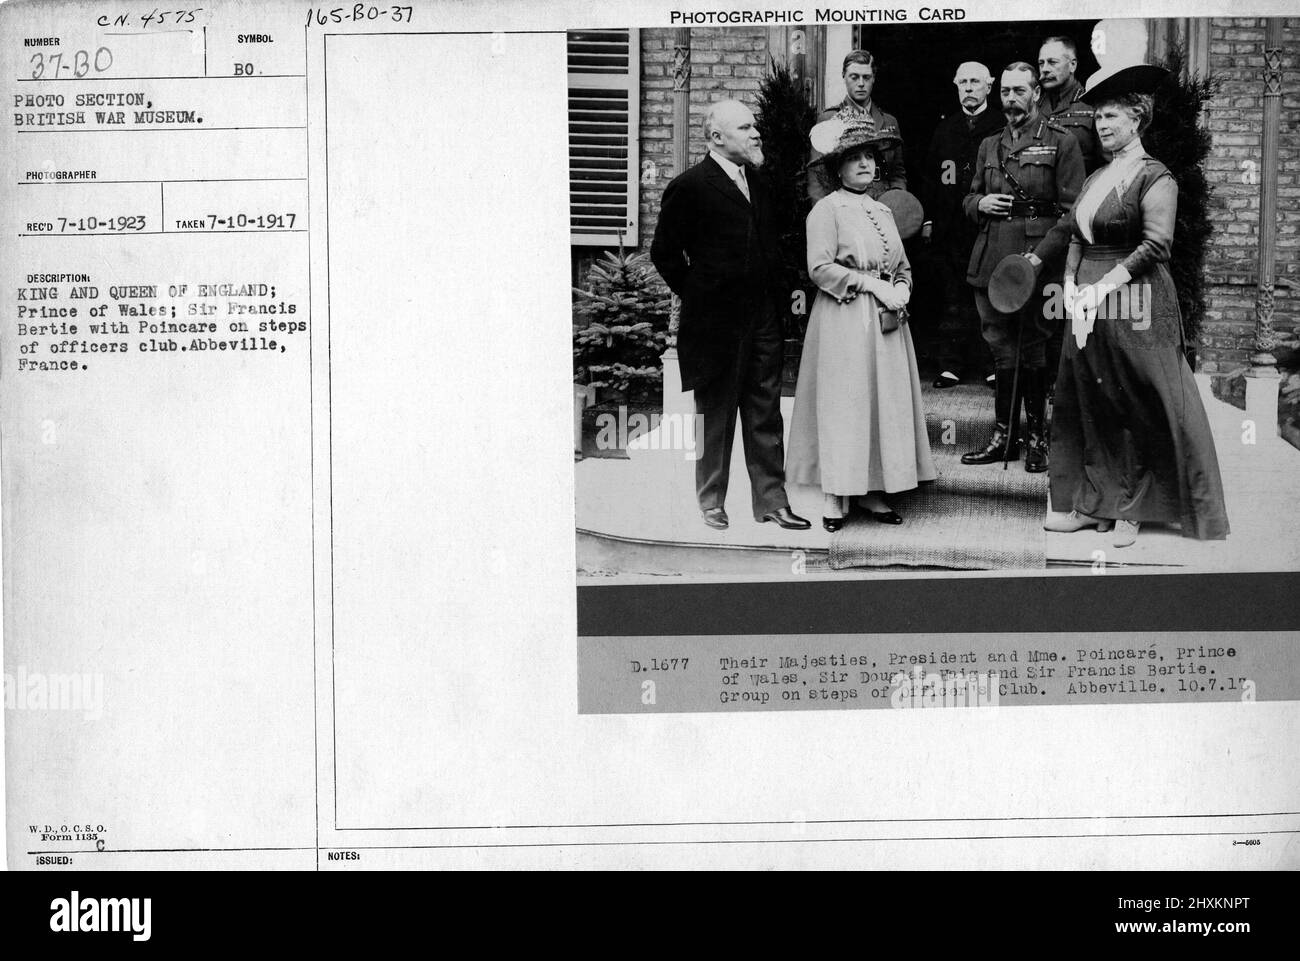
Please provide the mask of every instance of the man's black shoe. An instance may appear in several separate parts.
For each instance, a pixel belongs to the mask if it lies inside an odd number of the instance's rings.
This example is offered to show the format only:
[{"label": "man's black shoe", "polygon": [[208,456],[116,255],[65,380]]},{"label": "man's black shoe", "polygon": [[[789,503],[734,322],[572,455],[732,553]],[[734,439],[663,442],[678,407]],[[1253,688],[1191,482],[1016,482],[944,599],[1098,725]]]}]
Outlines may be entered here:
[{"label": "man's black shoe", "polygon": [[761,518],[761,522],[774,522],[784,529],[793,530],[806,530],[810,528],[810,522],[794,514],[788,506],[768,513]]},{"label": "man's black shoe", "polygon": [[720,507],[716,507],[703,510],[702,514],[705,524],[712,528],[722,530],[728,529],[729,525],[729,519],[724,509]]},{"label": "man's black shoe", "polygon": [[1006,425],[997,423],[987,445],[980,450],[967,453],[961,456],[961,463],[968,465],[982,465],[1000,462],[1004,460],[1018,460],[1020,452],[1018,443],[1012,438],[1008,451],[1008,430]]},{"label": "man's black shoe", "polygon": [[1048,446],[1043,436],[1031,430],[1027,438],[1024,470],[1030,473],[1039,473],[1048,472],[1049,462]]}]

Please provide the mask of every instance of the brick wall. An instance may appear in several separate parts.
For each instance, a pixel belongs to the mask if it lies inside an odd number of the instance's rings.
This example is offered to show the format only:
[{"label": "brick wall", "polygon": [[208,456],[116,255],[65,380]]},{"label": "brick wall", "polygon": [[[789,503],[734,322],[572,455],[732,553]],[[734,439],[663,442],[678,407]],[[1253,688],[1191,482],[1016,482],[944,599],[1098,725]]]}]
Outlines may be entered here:
[{"label": "brick wall", "polygon": [[[1258,274],[1259,212],[1263,114],[1264,20],[1245,18],[1215,18],[1211,23],[1210,70],[1224,81],[1219,95],[1207,107],[1206,120],[1214,142],[1205,168],[1212,188],[1210,216],[1214,229],[1207,256],[1207,311],[1202,330],[1201,368],[1208,371],[1227,371],[1246,364],[1253,347],[1256,287]],[[1300,162],[1300,98],[1295,85],[1300,39],[1300,18],[1286,21],[1282,65],[1284,70],[1278,165],[1278,237],[1276,266],[1275,323],[1280,331],[1295,327],[1300,318]],[[1255,183],[1248,175],[1248,163],[1254,163]]]},{"label": "brick wall", "polygon": [[[1201,368],[1210,371],[1228,371],[1245,364],[1253,348],[1257,269],[1262,117],[1264,20],[1256,18],[1214,18],[1211,25],[1210,70],[1223,80],[1221,92],[1207,107],[1206,120],[1214,140],[1206,171],[1212,187],[1210,218],[1214,228],[1207,256],[1207,305],[1199,354]],[[1281,332],[1300,326],[1300,90],[1295,83],[1300,62],[1300,18],[1289,18],[1284,35],[1282,115],[1280,138],[1275,322]],[[705,150],[698,127],[705,108],[712,101],[732,96],[753,105],[769,59],[769,33],[766,28],[692,28],[691,163],[699,161]],[[668,29],[641,30],[642,82],[640,158],[654,160],[658,172],[654,182],[640,186],[641,250],[647,250],[652,239],[663,188],[678,172],[672,163],[673,31]],[[575,248],[575,281],[595,251]],[[1256,163],[1256,182],[1249,184],[1243,160]]]},{"label": "brick wall", "polygon": [[[706,152],[700,126],[707,105],[720,99],[735,98],[755,109],[760,81],[767,71],[769,54],[768,30],[764,28],[729,28],[695,28],[691,29],[690,164],[698,162]],[[672,157],[673,87],[673,29],[646,29],[641,32],[642,79],[641,158],[653,160],[657,167],[656,183],[641,186],[640,206],[642,249],[647,249],[653,236],[663,189],[681,171],[674,169]]]},{"label": "brick wall", "polygon": [[[769,60],[769,33],[766,27],[692,28],[691,33],[692,71],[690,97],[690,164],[698,162],[706,152],[700,126],[707,105],[720,99],[735,98],[755,109],[760,81],[766,73]],[[674,169],[672,137],[673,111],[673,52],[675,31],[671,29],[643,29],[640,33],[641,63],[641,115],[638,165],[652,159],[656,166],[655,180],[640,186],[640,225],[638,250],[648,251],[653,237],[664,187],[681,171]],[[600,248],[573,247],[573,283],[582,285],[588,265],[599,256]]]}]

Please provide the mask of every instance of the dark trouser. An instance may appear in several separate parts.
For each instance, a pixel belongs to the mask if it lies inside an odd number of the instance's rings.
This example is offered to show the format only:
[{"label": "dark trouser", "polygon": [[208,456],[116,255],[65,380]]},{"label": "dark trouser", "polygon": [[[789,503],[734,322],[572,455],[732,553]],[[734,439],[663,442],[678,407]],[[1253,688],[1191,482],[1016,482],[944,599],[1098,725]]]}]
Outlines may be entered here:
[{"label": "dark trouser", "polygon": [[1049,380],[1049,387],[1054,384],[1060,365],[1060,359],[1062,355],[1066,323],[1057,321],[1054,325],[1045,348],[1046,368],[1050,375]]},{"label": "dark trouser", "polygon": [[769,305],[754,308],[758,317],[747,334],[741,337],[733,364],[719,372],[709,383],[694,390],[695,407],[703,422],[703,441],[696,464],[697,494],[701,510],[725,506],[736,421],[739,412],[742,441],[751,484],[755,520],[789,504],[784,486],[783,424],[780,406],[784,342],[780,322]]},{"label": "dark trouser", "polygon": [[1005,315],[994,308],[988,298],[987,289],[975,288],[975,300],[980,319],[983,338],[993,355],[995,367],[998,371],[1013,370],[1018,366],[1030,369],[1046,368],[1046,346],[1056,322],[1047,319],[1044,298],[1036,294],[1020,311]]},{"label": "dark trouser", "polygon": [[965,279],[970,253],[970,245],[951,243],[936,251],[932,259],[937,276],[942,297],[942,309],[938,326],[937,359],[941,371],[948,371],[960,377],[971,374],[985,374],[991,371],[989,352],[982,337],[980,316],[976,308],[973,290]]},{"label": "dark trouser", "polygon": [[1047,350],[1050,337],[1059,323],[1049,318],[1046,299],[1037,292],[1021,310],[1007,314],[997,311],[990,302],[986,289],[976,289],[975,297],[982,324],[982,334],[992,353],[998,377],[995,416],[997,425],[1007,430],[1013,439],[1018,435],[1020,410],[1023,405],[1028,424],[1032,463],[1027,461],[1027,471],[1046,470],[1046,400],[1048,389],[1055,379],[1056,369],[1047,369]]}]

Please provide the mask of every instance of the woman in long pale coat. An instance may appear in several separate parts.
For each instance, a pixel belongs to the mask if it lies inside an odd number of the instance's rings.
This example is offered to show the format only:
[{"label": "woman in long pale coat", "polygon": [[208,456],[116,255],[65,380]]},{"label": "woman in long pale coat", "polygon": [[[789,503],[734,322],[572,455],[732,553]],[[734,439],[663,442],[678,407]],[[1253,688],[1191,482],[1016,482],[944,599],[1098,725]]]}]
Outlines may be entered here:
[{"label": "woman in long pale coat", "polygon": [[808,274],[819,289],[810,316],[799,372],[786,465],[787,483],[818,486],[824,494],[823,527],[838,531],[854,499],[879,523],[902,523],[883,495],[910,490],[937,477],[929,446],[914,348],[904,316],[912,285],[911,270],[890,209],[865,194],[880,167],[879,142],[870,126],[829,120],[813,129],[813,140],[828,174],[839,181],[839,188],[819,201],[807,218]]}]

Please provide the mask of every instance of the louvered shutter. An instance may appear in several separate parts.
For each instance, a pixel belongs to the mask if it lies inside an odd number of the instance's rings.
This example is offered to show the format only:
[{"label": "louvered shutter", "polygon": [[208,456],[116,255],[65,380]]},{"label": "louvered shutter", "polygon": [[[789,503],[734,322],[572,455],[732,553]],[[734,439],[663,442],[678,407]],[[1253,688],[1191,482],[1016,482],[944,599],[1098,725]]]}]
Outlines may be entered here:
[{"label": "louvered shutter", "polygon": [[624,245],[634,246],[638,243],[639,56],[639,39],[637,30],[595,30],[568,32],[569,145],[571,241],[574,245],[616,245],[620,229]]}]

